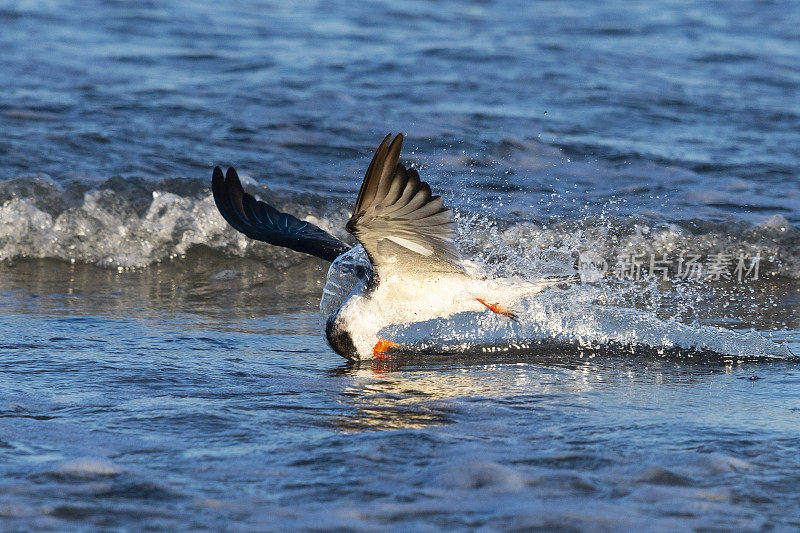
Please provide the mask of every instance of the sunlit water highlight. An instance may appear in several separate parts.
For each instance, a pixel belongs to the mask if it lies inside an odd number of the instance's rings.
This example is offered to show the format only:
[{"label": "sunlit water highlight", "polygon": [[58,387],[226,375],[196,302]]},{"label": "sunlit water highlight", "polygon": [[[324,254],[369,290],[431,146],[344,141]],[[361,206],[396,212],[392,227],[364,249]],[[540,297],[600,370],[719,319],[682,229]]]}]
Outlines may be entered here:
[{"label": "sunlit water highlight", "polygon": [[468,528],[589,530],[792,529],[799,528],[800,371],[791,359],[756,357],[747,346],[734,358],[540,346],[459,357],[436,355],[350,365],[330,351],[319,332],[318,308],[328,265],[245,240],[219,218],[207,188],[213,164],[236,164],[250,190],[346,239],[343,226],[371,150],[387,131],[408,133],[405,156],[457,210],[460,251],[495,276],[563,275],[587,252],[613,266],[621,256],[729,255],[761,258],[760,279],[682,280],[673,267],[668,279],[619,280],[611,273],[578,289],[593,303],[666,324],[751,331],[800,353],[800,153],[799,9],[794,2],[537,3],[517,2],[362,3],[62,2],[19,1],[0,8],[0,151],[4,171],[0,191],[0,518],[2,529],[272,529],[328,527],[407,530]]}]

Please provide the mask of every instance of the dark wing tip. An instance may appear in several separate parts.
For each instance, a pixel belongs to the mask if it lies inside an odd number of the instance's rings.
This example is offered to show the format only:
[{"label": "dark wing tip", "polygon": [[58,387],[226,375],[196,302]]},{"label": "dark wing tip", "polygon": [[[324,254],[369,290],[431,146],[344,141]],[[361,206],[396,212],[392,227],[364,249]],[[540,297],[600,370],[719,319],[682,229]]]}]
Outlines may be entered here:
[{"label": "dark wing tip", "polygon": [[221,169],[219,166],[215,166],[212,175],[212,191],[215,199],[219,199],[222,194],[223,186],[224,188],[224,177]]},{"label": "dark wing tip", "polygon": [[229,167],[226,173],[224,184],[224,188],[227,194],[229,200],[238,215],[246,221],[250,221],[244,208],[244,201],[245,193],[237,172],[234,167]]},{"label": "dark wing tip", "polygon": [[398,163],[401,150],[402,150],[403,138],[403,134],[397,134],[389,146],[382,174],[382,179],[388,179],[394,172]]},{"label": "dark wing tip", "polygon": [[[376,150],[366,172],[357,197],[353,212],[353,216],[358,215],[362,210],[362,205],[368,205],[373,201],[389,152],[395,145],[397,138],[389,145],[393,134],[389,133],[384,138]],[[397,134],[400,139],[400,144],[402,144],[402,134]]]},{"label": "dark wing tip", "polygon": [[235,183],[237,185],[241,188],[241,184],[236,169],[233,167],[229,167],[226,173],[226,184],[229,183],[232,185]]}]

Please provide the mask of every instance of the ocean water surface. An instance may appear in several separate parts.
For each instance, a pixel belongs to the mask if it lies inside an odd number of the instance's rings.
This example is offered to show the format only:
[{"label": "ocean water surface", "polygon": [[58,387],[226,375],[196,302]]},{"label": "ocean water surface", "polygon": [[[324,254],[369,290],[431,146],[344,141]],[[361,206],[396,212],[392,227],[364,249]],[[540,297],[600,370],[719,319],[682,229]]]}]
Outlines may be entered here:
[{"label": "ocean water surface", "polygon": [[[423,2],[273,2],[11,0],[0,7],[0,523],[3,530],[253,530],[306,529],[403,530],[474,529],[586,531],[647,530],[792,530],[800,527],[800,368],[792,355],[800,352],[800,7],[793,1],[517,2],[512,0]],[[208,189],[213,165],[235,165],[250,192],[353,243],[343,228],[373,150],[388,131],[406,133],[403,161],[413,165],[456,212],[460,251],[491,275],[524,278],[586,270],[555,322],[576,333],[576,346],[346,363],[327,346],[318,326],[328,264],[244,238],[219,217]],[[668,341],[722,328],[744,334],[733,355],[637,353],[603,347],[603,330],[637,339],[652,338],[656,322]],[[594,331],[571,326],[587,301],[600,310]]]}]

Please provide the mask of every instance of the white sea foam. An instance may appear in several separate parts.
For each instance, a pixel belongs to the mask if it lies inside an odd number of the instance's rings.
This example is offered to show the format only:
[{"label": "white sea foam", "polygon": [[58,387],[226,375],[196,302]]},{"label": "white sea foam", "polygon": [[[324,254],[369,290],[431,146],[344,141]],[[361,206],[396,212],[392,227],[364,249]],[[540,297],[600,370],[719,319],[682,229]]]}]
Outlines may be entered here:
[{"label": "white sea foam", "polygon": [[503,351],[527,349],[542,343],[556,342],[587,349],[613,348],[632,351],[645,350],[658,353],[684,353],[688,355],[708,353],[737,357],[792,357],[788,348],[773,342],[757,332],[740,333],[716,327],[686,325],[675,320],[663,320],[646,311],[629,308],[604,306],[591,302],[593,295],[582,294],[582,288],[563,290],[552,288],[538,295],[523,298],[510,305],[517,317],[515,321],[490,312],[465,312],[446,318],[440,318],[418,323],[391,325],[380,330],[377,335],[427,351],[453,352],[470,351]]},{"label": "white sea foam", "polygon": [[90,479],[115,476],[120,474],[121,470],[106,460],[86,458],[69,461],[63,464],[54,471],[55,475],[66,476],[73,478]]},{"label": "white sea foam", "polygon": [[103,266],[137,267],[184,254],[193,246],[211,244],[232,252],[242,253],[248,245],[244,237],[230,235],[223,220],[217,214],[212,199],[192,199],[169,193],[154,193],[152,201],[143,216],[135,216],[123,209],[115,209],[107,204],[108,191],[88,191],[81,205],[64,211],[54,216],[36,207],[31,199],[17,198],[8,201],[0,207],[0,261],[24,257],[51,258],[92,263]]},{"label": "white sea foam", "polygon": [[[45,176],[31,176],[0,183],[0,262],[23,258],[48,258],[113,267],[142,267],[169,259],[179,259],[195,247],[226,255],[249,256],[272,261],[278,269],[298,262],[298,254],[247,239],[228,226],[218,213],[205,180],[168,180],[153,182],[135,178],[115,178],[89,186],[78,182],[61,184]],[[684,224],[607,217],[557,221],[546,225],[523,220],[510,224],[463,212],[457,216],[459,231],[458,243],[465,257],[478,259],[492,276],[543,274],[564,274],[573,269],[579,252],[590,252],[612,264],[618,257],[631,254],[662,257],[665,253],[675,261],[680,254],[699,254],[706,258],[717,251],[750,257],[761,254],[761,277],[777,276],[800,279],[800,231],[778,214],[758,225],[736,222],[721,224],[694,221]],[[269,202],[344,239],[344,224],[348,215],[346,207],[328,198],[269,191]],[[251,185],[251,192],[264,193]]]},{"label": "white sea foam", "polygon": [[[3,183],[0,192],[0,246],[0,262],[21,258],[50,258],[94,264],[107,267],[142,267],[161,261],[183,257],[190,249],[201,247],[230,255],[251,256],[272,260],[280,267],[292,263],[292,252],[253,241],[232,229],[219,214],[210,193],[190,194],[197,187],[193,183],[184,194],[159,190],[157,184],[121,183],[129,189],[113,190],[106,185],[88,190],[76,199],[69,198],[71,192],[44,176],[30,179]],[[311,215],[314,222],[324,227],[330,225]]]}]

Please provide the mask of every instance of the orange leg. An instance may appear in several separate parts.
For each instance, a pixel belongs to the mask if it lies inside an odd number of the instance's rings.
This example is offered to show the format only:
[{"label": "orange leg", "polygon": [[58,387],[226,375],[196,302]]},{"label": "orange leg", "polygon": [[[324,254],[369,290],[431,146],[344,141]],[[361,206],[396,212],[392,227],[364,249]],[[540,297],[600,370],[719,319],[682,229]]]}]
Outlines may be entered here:
[{"label": "orange leg", "polygon": [[377,342],[373,348],[372,353],[374,359],[384,359],[388,358],[387,353],[392,350],[399,348],[399,344],[380,337]]},{"label": "orange leg", "polygon": [[476,298],[476,300],[493,312],[509,318],[516,321],[516,314],[498,303],[489,303],[484,300],[480,298]]}]

